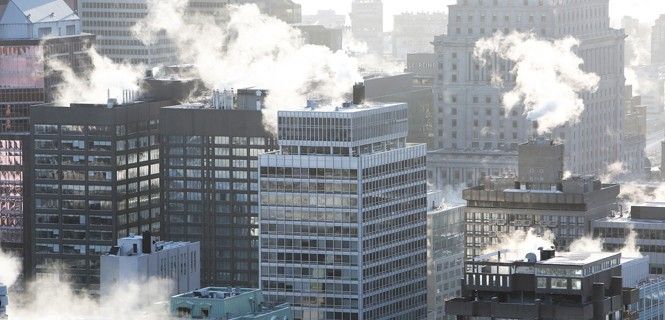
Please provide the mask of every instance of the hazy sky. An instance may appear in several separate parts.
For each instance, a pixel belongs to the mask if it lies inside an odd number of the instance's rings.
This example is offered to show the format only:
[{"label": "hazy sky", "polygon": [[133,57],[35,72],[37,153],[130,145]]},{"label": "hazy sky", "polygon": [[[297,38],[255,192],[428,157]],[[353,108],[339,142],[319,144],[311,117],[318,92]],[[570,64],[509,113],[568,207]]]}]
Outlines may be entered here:
[{"label": "hazy sky", "polygon": [[[661,14],[665,14],[665,0],[611,0],[611,14],[614,24],[619,23],[622,15],[629,15],[640,18],[643,22],[650,24]],[[402,12],[443,11],[447,11],[447,5],[456,3],[456,0],[383,0],[385,17],[384,22],[384,28],[388,31],[392,31],[392,16]],[[351,0],[294,0],[302,5],[303,13],[310,14],[322,9],[332,9],[340,13],[348,14],[351,8]]]}]

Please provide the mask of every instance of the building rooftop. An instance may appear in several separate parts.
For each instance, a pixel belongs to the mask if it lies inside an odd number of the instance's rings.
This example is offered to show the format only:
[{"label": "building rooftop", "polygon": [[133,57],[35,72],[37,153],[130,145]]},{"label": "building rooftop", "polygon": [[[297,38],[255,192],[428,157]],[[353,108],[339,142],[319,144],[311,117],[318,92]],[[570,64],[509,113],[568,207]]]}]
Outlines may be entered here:
[{"label": "building rooftop", "polygon": [[[191,242],[158,241],[156,237],[152,237],[149,233],[142,235],[131,235],[127,237],[119,239],[117,245],[112,247],[110,252],[106,255],[117,256],[140,256],[162,251],[170,250],[192,244]],[[144,236],[150,237],[150,240],[144,242]]]},{"label": "building rooftop", "polygon": [[79,18],[66,2],[62,0],[10,0],[1,11],[0,24],[36,23],[55,22],[66,20],[79,20]]},{"label": "building rooftop", "polygon": [[537,264],[544,265],[571,266],[583,266],[602,260],[610,258],[617,256],[620,256],[620,253],[596,252],[560,252],[555,257],[542,261],[538,261]]}]

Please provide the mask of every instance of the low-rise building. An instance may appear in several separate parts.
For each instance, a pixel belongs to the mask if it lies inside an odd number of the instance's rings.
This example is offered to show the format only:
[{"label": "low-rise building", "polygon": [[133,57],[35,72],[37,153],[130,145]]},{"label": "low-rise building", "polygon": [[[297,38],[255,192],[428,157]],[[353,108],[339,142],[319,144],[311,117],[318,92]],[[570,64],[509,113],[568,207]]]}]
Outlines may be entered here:
[{"label": "low-rise building", "polygon": [[[109,253],[101,257],[101,280],[100,291],[102,296],[108,295],[123,284],[133,283],[150,286],[153,279],[170,279],[170,294],[175,294],[187,292],[200,288],[200,242],[169,242],[159,241],[148,232],[144,232],[143,236],[130,236],[118,240],[118,245],[112,247]],[[149,287],[147,292],[153,292]]]},{"label": "low-rise building", "polygon": [[516,251],[504,250],[476,257],[465,263],[465,272],[462,288],[463,297],[446,301],[446,313],[461,319],[484,319],[485,317],[511,319],[629,319],[630,312],[623,311],[638,301],[639,289],[627,288],[622,275],[645,271],[646,258],[622,258],[621,253],[579,252],[560,253],[547,249],[540,251],[540,258],[534,253],[529,253],[522,257],[516,255]]},{"label": "low-rise building", "polygon": [[602,239],[604,250],[611,250],[619,249],[625,245],[626,238],[632,235],[635,237],[635,244],[641,253],[650,257],[650,274],[665,274],[665,202],[651,202],[638,205],[633,205],[630,209],[630,216],[612,216],[594,221],[591,224],[594,237]]},{"label": "low-rise building", "polygon": [[446,319],[444,309],[444,301],[461,295],[461,288],[459,280],[463,273],[464,251],[464,206],[447,203],[449,199],[444,199],[443,191],[428,192],[427,233],[428,239],[427,250],[428,263],[427,267],[428,273],[427,281],[428,293],[428,319],[433,320]]},{"label": "low-rise building", "polygon": [[256,289],[221,287],[210,287],[177,295],[172,297],[170,303],[170,314],[177,319],[204,319],[237,320],[290,320],[294,318],[289,304],[284,304],[273,306],[266,304],[261,289]]}]

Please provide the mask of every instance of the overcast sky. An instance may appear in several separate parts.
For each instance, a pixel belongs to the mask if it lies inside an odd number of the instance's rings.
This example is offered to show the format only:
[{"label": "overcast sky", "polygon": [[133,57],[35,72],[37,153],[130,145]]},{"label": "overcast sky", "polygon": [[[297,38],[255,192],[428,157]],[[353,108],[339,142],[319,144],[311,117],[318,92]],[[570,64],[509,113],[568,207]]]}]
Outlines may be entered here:
[{"label": "overcast sky", "polygon": [[[611,14],[614,24],[619,23],[622,16],[627,15],[638,17],[645,23],[650,24],[661,14],[665,14],[665,0],[611,0]],[[402,12],[428,12],[443,11],[447,12],[447,5],[456,3],[456,0],[383,0],[384,4],[384,27],[387,32],[392,30],[393,16]],[[323,9],[332,9],[340,13],[348,14],[351,8],[351,0],[294,0],[302,5],[303,14],[310,14]]]}]

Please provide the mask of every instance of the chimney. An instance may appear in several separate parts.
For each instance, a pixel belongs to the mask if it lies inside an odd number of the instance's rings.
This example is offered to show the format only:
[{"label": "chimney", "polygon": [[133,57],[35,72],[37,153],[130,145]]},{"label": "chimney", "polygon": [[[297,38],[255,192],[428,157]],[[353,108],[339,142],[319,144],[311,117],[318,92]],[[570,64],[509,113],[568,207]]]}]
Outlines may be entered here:
[{"label": "chimney", "polygon": [[365,94],[366,96],[365,89],[365,84],[362,82],[357,82],[353,87],[353,104],[356,105],[362,105],[365,100]]},{"label": "chimney", "polygon": [[149,231],[144,231],[142,234],[142,252],[145,254],[150,254],[152,251],[152,239],[151,232]]},{"label": "chimney", "polygon": [[540,249],[539,247],[540,251],[540,261],[545,261],[555,257],[555,251],[553,248],[547,249]]}]

